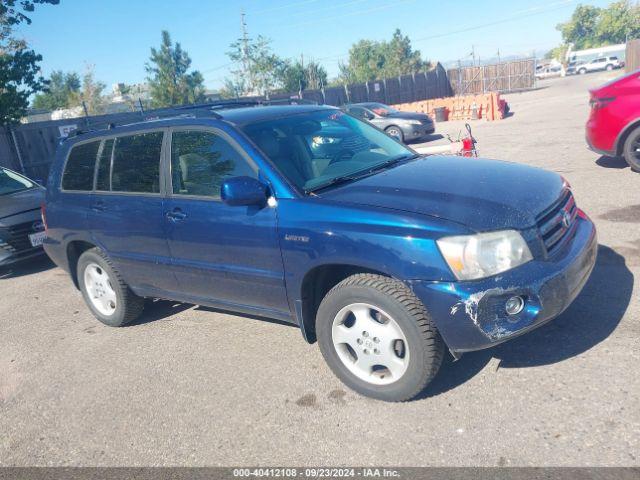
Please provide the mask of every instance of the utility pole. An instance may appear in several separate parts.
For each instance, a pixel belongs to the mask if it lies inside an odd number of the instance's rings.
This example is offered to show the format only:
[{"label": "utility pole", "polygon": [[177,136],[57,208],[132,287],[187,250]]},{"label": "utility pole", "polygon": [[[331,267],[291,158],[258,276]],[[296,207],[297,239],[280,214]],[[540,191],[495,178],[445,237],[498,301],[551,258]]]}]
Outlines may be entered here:
[{"label": "utility pole", "polygon": [[500,51],[498,47],[497,53],[498,65],[500,62]]},{"label": "utility pole", "polygon": [[476,46],[472,45],[472,53],[471,53],[473,61],[473,66],[475,66],[476,62],[475,47]]},{"label": "utility pole", "polygon": [[249,90],[253,93],[254,88],[254,84],[252,76],[250,72],[249,59],[249,41],[246,22],[245,19],[245,14],[243,9],[241,9],[240,14],[240,19],[242,38],[242,62],[243,74],[244,78],[249,79]]}]

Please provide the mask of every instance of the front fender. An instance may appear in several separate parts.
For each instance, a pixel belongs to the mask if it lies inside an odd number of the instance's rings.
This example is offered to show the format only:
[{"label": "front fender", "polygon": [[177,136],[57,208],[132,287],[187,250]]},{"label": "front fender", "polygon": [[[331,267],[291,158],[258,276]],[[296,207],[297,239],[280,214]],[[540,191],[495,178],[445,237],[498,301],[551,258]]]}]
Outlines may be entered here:
[{"label": "front fender", "polygon": [[300,300],[303,280],[307,272],[321,265],[343,265],[378,271],[400,280],[419,279],[435,281],[455,281],[454,277],[441,255],[436,244],[436,239],[448,235],[458,235],[472,233],[468,229],[456,223],[432,217],[372,207],[349,206],[311,197],[307,199],[286,199],[278,201],[278,234],[284,263],[287,292],[291,308],[295,310],[295,301]]}]

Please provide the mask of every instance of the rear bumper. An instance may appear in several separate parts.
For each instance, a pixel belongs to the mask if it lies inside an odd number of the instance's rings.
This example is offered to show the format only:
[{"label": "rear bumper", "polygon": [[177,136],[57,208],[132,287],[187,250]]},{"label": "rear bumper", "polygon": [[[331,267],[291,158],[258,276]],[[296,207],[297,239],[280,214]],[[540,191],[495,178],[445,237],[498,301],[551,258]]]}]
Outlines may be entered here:
[{"label": "rear bumper", "polygon": [[[451,283],[416,281],[411,283],[412,288],[428,309],[445,342],[451,351],[460,353],[491,347],[534,329],[560,315],[578,295],[586,283],[595,264],[597,252],[597,239],[594,225],[588,218],[578,218],[575,235],[551,260],[535,260],[503,274],[483,280]],[[504,309],[506,300],[513,295],[522,296],[526,302],[525,308],[518,315],[508,316]]]},{"label": "rear bumper", "polygon": [[597,121],[591,118],[587,123],[585,129],[585,139],[589,149],[601,155],[612,157],[616,157],[615,139],[610,139],[602,138],[602,132],[604,129],[599,127]]}]

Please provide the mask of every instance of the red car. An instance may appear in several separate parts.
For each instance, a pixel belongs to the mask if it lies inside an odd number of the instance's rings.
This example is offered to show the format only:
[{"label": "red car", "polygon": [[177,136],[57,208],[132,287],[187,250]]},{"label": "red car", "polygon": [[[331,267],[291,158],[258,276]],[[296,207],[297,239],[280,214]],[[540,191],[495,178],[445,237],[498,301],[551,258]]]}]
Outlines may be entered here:
[{"label": "red car", "polygon": [[629,74],[611,81],[596,89],[590,90],[591,97],[590,101],[591,109],[590,115],[586,125],[586,139],[589,146],[592,150],[603,155],[614,157],[623,156],[632,169],[640,172],[640,69]]}]

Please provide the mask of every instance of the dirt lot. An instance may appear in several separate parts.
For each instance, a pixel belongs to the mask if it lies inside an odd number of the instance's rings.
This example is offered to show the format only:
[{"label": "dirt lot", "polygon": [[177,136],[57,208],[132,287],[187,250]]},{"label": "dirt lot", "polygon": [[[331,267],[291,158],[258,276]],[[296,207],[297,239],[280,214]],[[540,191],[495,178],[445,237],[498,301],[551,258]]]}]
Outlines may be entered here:
[{"label": "dirt lot", "polygon": [[[498,123],[474,122],[481,155],[540,166],[563,174],[573,186],[578,203],[597,223],[601,245],[596,270],[584,291],[568,311],[549,325],[495,349],[465,355],[459,362],[447,362],[421,400],[403,404],[388,404],[363,398],[344,388],[325,365],[316,344],[308,347],[297,328],[220,313],[194,306],[155,302],[138,324],[118,330],[100,325],[90,314],[65,274],[43,261],[0,273],[0,465],[488,465],[640,465],[640,394],[639,303],[634,277],[640,273],[640,175],[630,171],[622,161],[602,158],[586,149],[582,131],[588,110],[587,88],[601,83],[611,75],[597,74],[545,81],[539,90],[507,96],[514,115]],[[455,133],[461,124],[438,125],[438,131]]]}]

